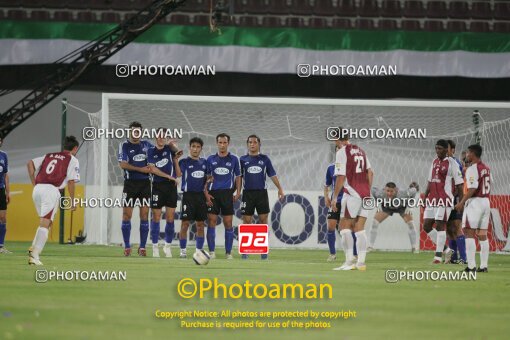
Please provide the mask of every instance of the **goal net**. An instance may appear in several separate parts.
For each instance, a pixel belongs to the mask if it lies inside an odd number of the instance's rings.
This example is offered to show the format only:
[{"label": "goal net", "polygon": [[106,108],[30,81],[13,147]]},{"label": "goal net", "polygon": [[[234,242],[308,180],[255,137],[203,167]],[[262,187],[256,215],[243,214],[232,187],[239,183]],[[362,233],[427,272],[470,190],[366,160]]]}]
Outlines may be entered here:
[{"label": "goal net", "polygon": [[[286,195],[283,202],[278,201],[276,189],[272,183],[268,183],[271,212],[269,218],[271,247],[327,248],[327,209],[324,203],[323,191],[326,169],[334,160],[334,143],[326,139],[328,127],[340,126],[361,129],[419,129],[426,132],[426,138],[391,139],[361,138],[350,141],[365,149],[375,174],[374,186],[381,188],[389,181],[395,182],[401,190],[414,181],[419,184],[421,193],[425,191],[430,165],[435,156],[434,145],[438,138],[453,139],[457,144],[457,156],[478,138],[484,148],[483,160],[492,168],[493,178],[491,203],[492,211],[489,233],[492,252],[506,248],[510,214],[510,162],[506,148],[510,143],[510,120],[508,114],[510,104],[500,103],[416,101],[345,100],[279,98],[211,97],[105,93],[101,112],[89,114],[91,128],[124,129],[133,121],[139,121],[148,129],[164,127],[183,133],[178,142],[186,157],[190,138],[197,136],[205,141],[202,158],[217,152],[215,136],[223,131],[231,136],[230,151],[239,156],[247,153],[246,139],[251,133],[261,137],[261,152],[270,156]],[[87,183],[86,192],[87,197],[122,197],[123,176],[117,160],[118,147],[122,140],[111,138],[101,138],[93,141],[91,158],[96,168],[92,183]],[[90,208],[85,211],[87,242],[103,244],[122,244],[121,225],[122,209]],[[411,248],[407,224],[396,214],[380,224],[375,248],[389,250],[405,250]],[[422,230],[422,211],[416,207],[412,212],[416,231],[420,236],[415,247],[430,251],[434,246]],[[235,205],[234,226],[241,223],[240,202]],[[175,216],[177,233],[180,227],[180,194]],[[139,213],[135,210],[132,221],[133,231],[137,230]],[[479,124],[473,122],[473,110],[479,110],[481,117]],[[370,230],[375,209],[368,218],[366,229]],[[132,232],[132,242],[137,243],[138,232]],[[217,236],[217,244],[223,244],[223,237]],[[190,240],[194,240],[194,228],[191,227]],[[223,235],[221,223],[217,235]]]}]

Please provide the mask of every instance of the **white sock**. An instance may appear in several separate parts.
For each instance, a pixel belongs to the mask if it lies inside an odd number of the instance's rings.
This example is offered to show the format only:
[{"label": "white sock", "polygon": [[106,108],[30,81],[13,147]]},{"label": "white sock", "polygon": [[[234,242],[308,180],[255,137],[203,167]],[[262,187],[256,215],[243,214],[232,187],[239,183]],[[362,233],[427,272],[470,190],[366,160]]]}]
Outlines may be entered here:
[{"label": "white sock", "polygon": [[484,240],[486,241],[479,241],[480,247],[480,268],[486,268],[488,267],[489,249],[489,244],[488,240]]},{"label": "white sock", "polygon": [[39,256],[43,249],[47,240],[49,231],[47,228],[39,227],[38,226],[33,243],[33,249],[32,253],[34,257],[34,258],[39,259]]},{"label": "white sock", "polygon": [[475,255],[476,251],[476,244],[474,238],[467,238],[465,239],[466,247],[466,255],[468,263],[468,268],[472,269],[476,267]]},{"label": "white sock", "polygon": [[346,258],[346,261],[351,261],[353,257],[353,249],[354,241],[350,229],[345,229],[340,231],[340,233],[342,237],[342,244]]},{"label": "white sock", "polygon": [[[437,233],[436,252],[437,253],[442,253],[445,245],[447,236],[446,235],[446,231],[440,231],[438,232]],[[437,259],[437,256],[436,257]]]},{"label": "white sock", "polygon": [[356,237],[356,245],[358,253],[358,264],[365,264],[366,253],[367,247],[367,239],[365,230],[361,230],[361,231],[355,233]]},{"label": "white sock", "polygon": [[152,244],[154,248],[157,248],[158,247],[158,243],[154,243]]},{"label": "white sock", "polygon": [[409,228],[409,230],[408,232],[411,245],[412,248],[416,248],[416,240],[417,236],[416,235],[416,231],[414,226],[413,221],[409,221],[407,224]]},{"label": "white sock", "polygon": [[372,247],[374,246],[378,231],[379,222],[378,221],[374,219],[371,229],[370,234],[370,246]]},{"label": "white sock", "polygon": [[[435,245],[437,242],[437,231],[434,229],[431,230],[431,231],[427,233],[428,236]],[[442,249],[441,250],[442,252]]]},{"label": "white sock", "polygon": [[167,243],[166,240],[164,244],[166,247],[170,247],[171,245],[171,243]]}]

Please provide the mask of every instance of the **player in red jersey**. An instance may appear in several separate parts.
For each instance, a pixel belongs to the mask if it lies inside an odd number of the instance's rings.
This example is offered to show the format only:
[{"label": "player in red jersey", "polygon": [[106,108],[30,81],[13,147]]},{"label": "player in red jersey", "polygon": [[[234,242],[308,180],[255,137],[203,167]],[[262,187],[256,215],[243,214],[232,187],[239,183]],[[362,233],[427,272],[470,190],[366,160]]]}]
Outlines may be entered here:
[{"label": "player in red jersey", "polygon": [[[64,151],[60,152],[52,153],[30,160],[27,165],[29,176],[34,187],[33,194],[33,200],[40,220],[40,224],[37,230],[31,247],[29,251],[29,265],[42,265],[39,256],[43,249],[48,237],[48,233],[59,205],[60,197],[60,189],[64,189],[67,184],[71,201],[72,203],[74,199],[75,183],[80,181],[79,168],[79,163],[75,156],[78,150],[79,143],[74,136],[67,136],[64,142]],[[74,205],[70,209],[75,210]]]},{"label": "player in red jersey", "polygon": [[[435,150],[437,157],[433,162],[429,172],[427,189],[425,190],[426,206],[424,213],[424,222],[423,229],[434,242],[434,233],[437,232],[437,239],[435,240],[436,250],[433,264],[438,264],[442,263],[442,255],[446,241],[446,225],[453,207],[453,202],[454,198],[452,181],[459,192],[462,192],[463,179],[460,169],[456,161],[452,158],[447,156],[448,144],[446,140],[441,139],[436,142]],[[433,230],[434,222],[436,226],[436,231]]]},{"label": "player in red jersey", "polygon": [[[362,271],[366,270],[366,266],[365,262],[367,249],[367,239],[364,228],[369,211],[363,208],[363,200],[371,197],[370,191],[372,186],[373,174],[370,163],[364,151],[359,147],[349,143],[347,136],[343,136],[336,143],[339,149],[336,155],[335,170],[334,174],[336,177],[335,188],[332,200],[334,203],[343,188],[344,194],[341,203],[340,226],[340,233],[342,236],[342,242],[346,256],[345,264],[333,270],[350,270],[357,269]],[[357,263],[353,255],[353,248],[354,242],[351,231],[354,231],[356,236],[356,246],[358,254]],[[335,212],[339,209],[334,204],[331,209]]]},{"label": "player in red jersey", "polygon": [[[466,239],[466,252],[468,265],[464,271],[488,272],[489,243],[487,237],[487,233],[490,215],[490,204],[491,174],[490,169],[486,164],[481,161],[482,149],[480,145],[475,144],[469,146],[466,156],[471,165],[466,172],[466,178],[468,191],[461,200],[454,208],[459,212],[463,210],[462,225]],[[475,235],[477,236],[480,246],[480,267],[476,269],[475,255],[476,251]]]}]

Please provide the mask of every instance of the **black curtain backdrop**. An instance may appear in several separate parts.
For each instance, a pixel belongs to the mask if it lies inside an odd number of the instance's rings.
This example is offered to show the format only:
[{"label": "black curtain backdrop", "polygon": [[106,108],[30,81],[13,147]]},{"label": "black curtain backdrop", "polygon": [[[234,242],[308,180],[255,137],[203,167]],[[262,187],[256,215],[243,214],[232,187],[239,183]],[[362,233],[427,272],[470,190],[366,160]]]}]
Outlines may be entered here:
[{"label": "black curtain backdrop", "polygon": [[[115,66],[97,66],[84,73],[70,89],[103,92],[121,92],[198,95],[304,97],[329,98],[350,98],[383,99],[401,98],[414,99],[461,100],[506,101],[510,100],[510,78],[490,79],[481,79],[458,77],[423,77],[405,76],[383,77],[320,77],[300,78],[296,75],[286,74],[274,74],[218,73],[214,76],[141,76],[120,78],[115,75]],[[0,89],[34,89],[34,81],[38,81],[55,72],[57,65],[34,65],[0,66]]]}]

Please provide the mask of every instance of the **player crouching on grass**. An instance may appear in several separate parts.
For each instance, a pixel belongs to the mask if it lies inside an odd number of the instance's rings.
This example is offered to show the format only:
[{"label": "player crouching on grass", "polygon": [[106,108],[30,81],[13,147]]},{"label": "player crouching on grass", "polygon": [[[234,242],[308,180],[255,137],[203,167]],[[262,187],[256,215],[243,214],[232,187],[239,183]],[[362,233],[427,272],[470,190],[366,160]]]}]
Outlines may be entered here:
[{"label": "player crouching on grass", "polygon": [[[248,154],[240,157],[241,174],[243,181],[243,193],[241,207],[241,212],[243,216],[243,224],[251,224],[256,209],[260,224],[268,224],[268,215],[270,211],[266,180],[266,175],[268,175],[278,190],[278,197],[280,201],[283,201],[285,195],[281,186],[275,170],[269,157],[260,153],[260,138],[256,135],[251,135],[247,138]],[[268,254],[261,254],[261,259],[267,259]],[[243,260],[248,258],[248,254],[242,254]]]},{"label": "player crouching on grass", "polygon": [[204,143],[202,139],[195,137],[189,141],[189,156],[180,160],[177,164],[176,171],[182,173],[182,180],[181,189],[183,193],[181,209],[181,218],[182,222],[179,235],[180,245],[180,258],[186,258],[187,232],[191,221],[195,221],[197,229],[196,236],[196,250],[202,250],[204,242],[204,231],[205,221],[207,217],[207,209],[205,193],[207,167],[205,158],[200,157]]},{"label": "player crouching on grass", "polygon": [[[7,206],[10,201],[10,189],[9,182],[8,165],[8,161],[7,154],[0,150],[0,254],[7,254],[12,253],[4,247],[4,243],[7,229],[6,228],[6,218]],[[0,148],[3,142],[2,138],[0,138]]]},{"label": "player crouching on grass", "polygon": [[147,155],[150,171],[153,175],[151,195],[151,199],[152,217],[150,233],[153,246],[153,257],[160,257],[158,245],[159,239],[161,215],[162,215],[162,208],[165,207],[166,222],[165,231],[165,244],[163,249],[166,257],[172,257],[170,246],[174,236],[174,215],[177,204],[177,194],[178,178],[182,176],[180,170],[177,165],[179,157],[182,155],[182,151],[177,153],[171,150],[167,140],[164,136],[166,129],[160,127],[157,131],[156,145],[148,150]]},{"label": "player crouching on grass", "polygon": [[[490,206],[491,172],[489,167],[481,161],[482,149],[480,145],[475,144],[469,146],[466,156],[471,165],[466,171],[466,178],[468,191],[461,200],[454,208],[460,212],[464,210],[462,218],[462,225],[466,238],[466,252],[468,265],[465,270],[467,272],[477,271],[478,272],[488,272],[489,244],[487,237],[487,233],[490,215]],[[477,270],[475,257],[476,251],[475,235],[477,236],[480,246],[480,266]]]},{"label": "player crouching on grass", "polygon": [[[329,165],[326,171],[326,176],[324,190],[325,205],[328,209],[327,216],[327,241],[329,249],[329,255],[326,262],[331,262],[336,260],[336,230],[340,219],[341,205],[341,201],[343,197],[343,191],[340,192],[335,203],[332,203],[332,198],[334,191],[335,175],[334,177],[335,163]],[[357,261],[356,237],[354,232],[350,232],[353,238],[353,256]],[[335,213],[332,209],[333,204],[336,205],[337,210]],[[331,194],[328,192],[331,187]]]},{"label": "player crouching on grass", "polygon": [[[441,264],[443,252],[445,253],[445,262],[448,262],[452,252],[449,248],[445,248],[446,240],[446,234],[445,227],[453,207],[453,187],[456,187],[457,192],[461,192],[463,184],[463,179],[460,170],[456,161],[447,156],[448,144],[446,140],[441,139],[436,142],[435,149],[437,157],[433,161],[429,172],[427,188],[424,195],[426,200],[426,207],[424,213],[424,220],[423,229],[436,245],[435,255],[432,264]],[[435,240],[434,233],[437,231],[437,239]],[[433,228],[434,222],[436,226],[436,231]]]},{"label": "player crouching on grass", "polygon": [[[373,172],[369,161],[364,151],[356,145],[350,144],[347,136],[343,136],[336,142],[339,149],[336,154],[335,171],[334,175],[336,176],[335,187],[332,201],[335,202],[341,190],[344,189],[344,195],[341,202],[340,226],[342,238],[342,242],[346,256],[346,260],[343,265],[333,270],[350,270],[357,269],[362,271],[366,270],[367,237],[364,228],[368,214],[368,210],[364,210],[362,200],[370,197],[370,190],[373,179]],[[351,233],[352,229],[356,235],[356,245],[358,253],[358,259],[354,261],[353,248],[354,241]],[[333,212],[338,211],[336,205],[333,205]]]},{"label": "player crouching on grass", "polygon": [[75,156],[78,150],[79,144],[74,136],[67,136],[64,141],[64,151],[55,153],[49,153],[44,156],[32,159],[27,165],[29,177],[34,186],[33,193],[33,199],[38,215],[40,218],[40,223],[35,235],[32,246],[29,250],[28,265],[43,265],[40,259],[40,255],[44,247],[48,237],[48,233],[59,205],[60,197],[60,190],[68,186],[69,194],[71,201],[71,210],[75,211],[74,201],[75,183],[80,181],[79,168],[79,163]]},{"label": "player crouching on grass", "polygon": [[[417,182],[412,182],[407,190],[399,190],[394,182],[388,182],[385,186],[384,190],[380,190],[374,187],[371,191],[373,197],[383,199],[383,204],[380,211],[375,214],[370,233],[370,245],[368,249],[369,252],[374,250],[374,246],[378,231],[379,224],[395,213],[397,213],[401,216],[408,227],[408,231],[411,247],[411,252],[416,253],[417,251],[416,246],[417,236],[413,221],[413,217],[406,204],[405,205],[407,199],[414,198],[419,188]],[[393,199],[400,199],[395,203],[401,202],[402,206],[392,206]]]}]

